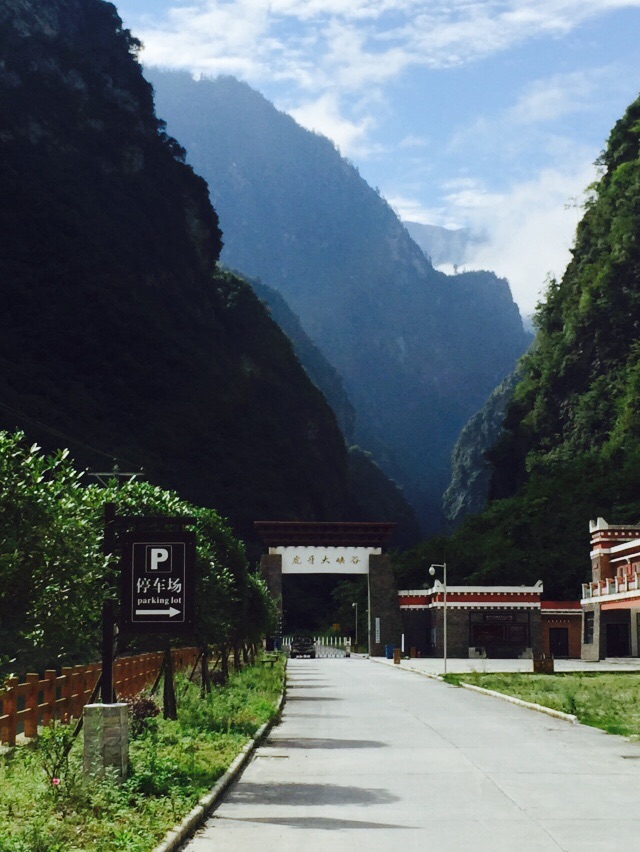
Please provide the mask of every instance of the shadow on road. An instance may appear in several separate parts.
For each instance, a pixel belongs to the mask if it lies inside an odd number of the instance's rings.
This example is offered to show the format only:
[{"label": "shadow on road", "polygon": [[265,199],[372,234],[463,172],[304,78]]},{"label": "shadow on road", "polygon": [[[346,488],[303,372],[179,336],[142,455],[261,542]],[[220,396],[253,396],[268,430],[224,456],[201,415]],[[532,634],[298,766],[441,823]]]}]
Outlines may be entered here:
[{"label": "shadow on road", "polygon": [[282,739],[274,738],[267,741],[266,745],[270,747],[288,749],[286,748],[303,749],[349,749],[378,748],[387,747],[387,743],[369,740],[345,739],[317,738],[308,738],[300,737],[293,739]]},{"label": "shadow on road", "polygon": [[399,798],[385,790],[326,784],[261,784],[245,781],[236,787],[233,793],[233,802],[238,804],[302,806],[343,805],[379,805],[397,802]]},{"label": "shadow on road", "polygon": [[291,695],[287,694],[287,703],[300,701],[305,702],[319,701],[326,702],[332,702],[340,701],[344,700],[341,698],[330,696],[301,696]]},{"label": "shadow on road", "polygon": [[265,824],[284,825],[304,829],[334,830],[351,829],[412,829],[416,827],[403,825],[353,820],[346,820],[316,817],[278,817],[234,818],[218,816],[214,819],[237,822],[245,822]]}]

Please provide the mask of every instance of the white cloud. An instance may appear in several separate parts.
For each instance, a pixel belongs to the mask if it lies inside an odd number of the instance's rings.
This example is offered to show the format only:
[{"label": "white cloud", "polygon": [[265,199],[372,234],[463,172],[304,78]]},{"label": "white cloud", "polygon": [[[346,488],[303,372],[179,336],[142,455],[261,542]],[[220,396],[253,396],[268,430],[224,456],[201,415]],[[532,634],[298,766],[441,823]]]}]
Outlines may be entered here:
[{"label": "white cloud", "polygon": [[564,74],[558,74],[531,82],[522,93],[518,101],[509,112],[509,119],[520,124],[534,124],[554,121],[572,113],[595,110],[602,98],[607,97],[618,73],[616,69],[606,66],[575,71]]},{"label": "white cloud", "polygon": [[563,35],[583,22],[617,8],[640,7],[640,0],[442,0],[352,0],[198,0],[187,7],[175,5],[164,18],[144,19],[137,33],[145,44],[144,62],[210,73],[218,68],[244,75],[252,83],[265,73],[321,93],[330,83],[354,92],[396,78],[410,67],[440,68],[467,63],[544,35]]},{"label": "white cloud", "polygon": [[386,200],[400,219],[405,222],[415,222],[423,224],[436,225],[442,225],[443,219],[445,213],[444,209],[430,209],[424,206],[420,201],[415,198],[399,195],[393,195]]},{"label": "white cloud", "polygon": [[358,153],[362,154],[364,148],[369,147],[364,145],[364,140],[375,122],[369,115],[358,122],[348,120],[341,115],[339,100],[336,94],[326,93],[317,99],[301,105],[288,111],[298,123],[309,130],[321,133],[333,140],[344,156],[352,156]]},{"label": "white cloud", "polygon": [[541,296],[548,276],[561,277],[569,260],[577,223],[583,212],[572,200],[582,198],[585,189],[595,176],[595,168],[589,161],[583,161],[570,167],[545,169],[531,179],[516,183],[502,193],[488,191],[479,183],[462,187],[450,193],[447,199],[451,210],[475,231],[488,234],[488,241],[471,248],[467,268],[490,269],[509,280],[514,298],[524,314],[530,314]]}]

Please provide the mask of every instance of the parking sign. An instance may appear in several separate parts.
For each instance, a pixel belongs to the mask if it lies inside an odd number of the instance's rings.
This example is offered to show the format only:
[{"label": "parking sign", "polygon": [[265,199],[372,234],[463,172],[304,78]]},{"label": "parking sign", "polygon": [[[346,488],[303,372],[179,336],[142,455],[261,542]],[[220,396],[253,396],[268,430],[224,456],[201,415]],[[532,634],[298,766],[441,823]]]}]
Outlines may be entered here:
[{"label": "parking sign", "polygon": [[122,603],[122,625],[136,631],[179,632],[193,627],[195,604],[194,572],[195,564],[195,535],[189,532],[171,533],[164,532],[152,533],[144,532],[125,535],[123,543]]}]

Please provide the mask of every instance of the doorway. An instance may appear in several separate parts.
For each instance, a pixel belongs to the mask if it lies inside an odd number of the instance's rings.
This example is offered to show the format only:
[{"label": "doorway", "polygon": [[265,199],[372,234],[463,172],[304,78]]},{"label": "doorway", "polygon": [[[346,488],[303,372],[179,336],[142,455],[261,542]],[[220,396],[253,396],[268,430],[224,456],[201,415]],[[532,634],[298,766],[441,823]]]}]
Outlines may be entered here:
[{"label": "doorway", "polygon": [[554,658],[569,657],[569,627],[551,627],[549,630],[549,639],[550,653]]},{"label": "doorway", "polygon": [[606,625],[606,657],[621,657],[630,655],[629,626],[627,623],[610,623]]}]

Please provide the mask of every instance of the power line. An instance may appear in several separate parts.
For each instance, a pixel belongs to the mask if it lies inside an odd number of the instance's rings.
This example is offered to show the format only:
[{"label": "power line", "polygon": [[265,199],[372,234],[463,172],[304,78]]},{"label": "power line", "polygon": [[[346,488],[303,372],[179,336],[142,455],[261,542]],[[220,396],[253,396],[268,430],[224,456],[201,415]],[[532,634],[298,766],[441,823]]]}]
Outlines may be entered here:
[{"label": "power line", "polygon": [[72,443],[86,450],[114,461],[121,461],[134,467],[138,467],[142,470],[141,466],[127,459],[110,454],[96,448],[78,439],[44,423],[7,404],[0,401],[0,407],[11,414],[20,418],[28,423],[41,429],[64,441]]}]

